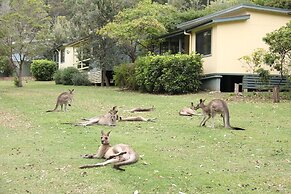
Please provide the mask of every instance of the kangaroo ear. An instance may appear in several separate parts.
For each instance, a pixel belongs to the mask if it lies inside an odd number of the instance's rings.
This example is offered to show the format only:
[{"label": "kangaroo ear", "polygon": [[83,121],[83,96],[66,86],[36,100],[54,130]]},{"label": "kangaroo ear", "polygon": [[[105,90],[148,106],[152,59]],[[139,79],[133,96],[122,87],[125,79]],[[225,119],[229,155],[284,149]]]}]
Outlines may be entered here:
[{"label": "kangaroo ear", "polygon": [[111,132],[110,130],[107,134],[107,136],[109,136]]},{"label": "kangaroo ear", "polygon": [[111,109],[114,110],[115,110],[117,106],[115,106]]},{"label": "kangaroo ear", "polygon": [[104,131],[102,129],[101,131],[101,135],[104,135]]},{"label": "kangaroo ear", "polygon": [[202,102],[204,103],[206,100],[205,98]]},{"label": "kangaroo ear", "polygon": [[202,101],[204,100],[200,99],[200,103],[204,102]]}]

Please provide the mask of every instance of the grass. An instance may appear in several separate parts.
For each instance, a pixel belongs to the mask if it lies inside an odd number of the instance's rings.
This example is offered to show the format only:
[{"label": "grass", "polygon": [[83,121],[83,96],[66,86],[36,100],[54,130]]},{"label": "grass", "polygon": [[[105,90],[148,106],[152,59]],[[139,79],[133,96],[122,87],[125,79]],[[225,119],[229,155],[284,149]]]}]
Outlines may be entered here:
[{"label": "grass", "polygon": [[[274,105],[271,100],[254,98],[252,94],[248,92],[247,97],[236,97],[229,94],[213,93],[215,94],[204,93],[172,96],[143,94],[134,92],[121,91],[113,87],[108,88],[94,87],[75,87],[75,97],[69,112],[46,113],[45,111],[54,108],[57,95],[73,86],[56,85],[52,82],[38,82],[30,81],[22,88],[14,88],[12,81],[0,81],[0,193],[118,193],[122,194],[132,193],[136,190],[140,193],[285,193],[291,193],[290,139],[291,135],[291,101],[284,100],[280,103]],[[130,144],[142,156],[138,163],[125,167],[125,172],[115,170],[109,166],[91,169],[78,169],[80,165],[93,163],[101,160],[91,160],[80,158],[81,154],[94,153],[100,144],[99,140],[101,128],[105,131],[111,130],[111,144],[123,143]],[[197,103],[200,98],[207,98],[206,102],[214,98],[222,98],[228,101],[231,114],[231,125],[246,128],[246,131],[235,131],[222,128],[222,119],[216,117],[216,128],[204,127],[198,127],[201,118],[197,117],[192,118],[179,116],[178,111],[192,102]],[[157,118],[157,122],[121,122],[115,127],[100,126],[78,127],[62,124],[64,122],[76,122],[85,117],[91,117],[104,114],[114,105],[118,106],[120,116],[140,115],[147,118]],[[153,105],[157,108],[154,112],[132,114],[126,110],[136,107],[149,107]]]}]

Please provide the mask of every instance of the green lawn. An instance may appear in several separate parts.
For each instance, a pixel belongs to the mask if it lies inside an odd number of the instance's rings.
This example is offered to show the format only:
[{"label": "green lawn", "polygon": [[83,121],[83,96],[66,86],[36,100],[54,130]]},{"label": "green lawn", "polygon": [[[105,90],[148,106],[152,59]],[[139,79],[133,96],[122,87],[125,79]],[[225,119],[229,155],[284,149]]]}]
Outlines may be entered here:
[{"label": "green lawn", "polygon": [[[128,194],[137,191],[142,194],[151,193],[286,193],[291,193],[291,121],[291,101],[282,101],[278,104],[273,104],[271,100],[265,100],[247,97],[235,97],[229,94],[209,93],[170,96],[166,95],[152,95],[125,91],[121,91],[117,88],[83,87],[56,85],[52,82],[38,82],[30,81],[21,88],[15,88],[12,81],[0,81],[0,193],[110,193]],[[124,143],[132,145],[141,157],[138,163],[125,167],[126,171],[118,171],[109,166],[90,169],[79,169],[79,165],[94,163],[100,160],[81,159],[80,154],[95,153],[100,143],[100,130],[111,131],[111,144]],[[193,102],[197,104],[200,98],[205,98],[207,102],[214,98],[222,98],[228,100],[231,116],[231,125],[246,128],[246,131],[236,131],[222,128],[222,120],[218,115],[215,129],[209,127],[198,127],[201,117],[180,117],[177,111]],[[62,124],[64,122],[76,122],[83,118],[104,114],[114,106],[118,106],[120,116],[140,115],[147,118],[157,118],[156,122],[119,122],[116,127],[99,126],[79,127]],[[75,89],[74,101],[68,112],[45,113],[45,111],[54,108],[57,95],[71,88]],[[157,108],[154,112],[142,113],[131,113],[127,110],[136,107],[149,107],[153,105]]]}]

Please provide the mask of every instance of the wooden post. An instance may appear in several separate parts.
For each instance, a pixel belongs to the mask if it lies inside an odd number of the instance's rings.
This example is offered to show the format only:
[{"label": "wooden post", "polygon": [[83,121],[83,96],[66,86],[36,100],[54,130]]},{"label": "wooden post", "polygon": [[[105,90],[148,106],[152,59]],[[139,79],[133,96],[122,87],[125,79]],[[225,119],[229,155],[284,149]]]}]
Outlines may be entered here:
[{"label": "wooden post", "polygon": [[275,103],[279,103],[280,102],[279,93],[279,86],[274,86],[273,89],[273,102]]},{"label": "wooden post", "polygon": [[234,86],[234,92],[237,96],[239,93],[239,84],[235,83]]}]

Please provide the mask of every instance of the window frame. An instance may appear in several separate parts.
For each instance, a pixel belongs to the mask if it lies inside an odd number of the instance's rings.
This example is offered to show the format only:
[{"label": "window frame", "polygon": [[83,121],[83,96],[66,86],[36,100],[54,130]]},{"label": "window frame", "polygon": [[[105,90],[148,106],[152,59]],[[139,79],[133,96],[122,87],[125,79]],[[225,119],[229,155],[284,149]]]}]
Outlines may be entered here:
[{"label": "window frame", "polygon": [[61,49],[60,52],[60,63],[65,63],[65,49]]},{"label": "window frame", "polygon": [[[209,29],[206,29],[199,31],[195,33],[196,37],[195,47],[195,51],[200,54],[204,56],[211,56],[212,54],[212,28],[207,28]],[[209,37],[208,38],[203,34],[208,33],[209,33]],[[200,37],[200,41],[199,39]]]}]

